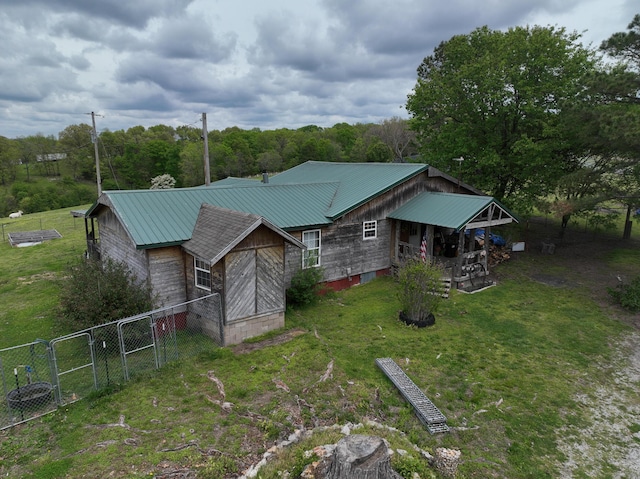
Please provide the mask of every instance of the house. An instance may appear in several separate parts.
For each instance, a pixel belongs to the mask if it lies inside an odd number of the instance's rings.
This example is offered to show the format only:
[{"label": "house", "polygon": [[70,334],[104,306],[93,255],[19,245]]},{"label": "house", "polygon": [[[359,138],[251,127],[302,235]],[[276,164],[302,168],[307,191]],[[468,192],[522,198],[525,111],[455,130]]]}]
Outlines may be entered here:
[{"label": "house", "polygon": [[[377,276],[387,274],[404,261],[417,255],[424,243],[426,259],[440,258],[448,261],[454,283],[463,286],[475,277],[488,274],[488,243],[481,247],[474,241],[474,230],[483,227],[488,235],[491,227],[512,222],[516,219],[496,200],[428,165],[411,163],[342,163],[308,162],[261,181],[230,178],[204,187],[160,190],[105,191],[86,213],[88,253],[126,262],[139,279],[150,281],[159,300],[166,305],[177,304],[213,292],[221,293],[227,345],[283,325],[286,287],[297,270],[304,267],[322,267],[326,286],[339,289],[366,282]],[[250,325],[261,325],[251,330]]]}]

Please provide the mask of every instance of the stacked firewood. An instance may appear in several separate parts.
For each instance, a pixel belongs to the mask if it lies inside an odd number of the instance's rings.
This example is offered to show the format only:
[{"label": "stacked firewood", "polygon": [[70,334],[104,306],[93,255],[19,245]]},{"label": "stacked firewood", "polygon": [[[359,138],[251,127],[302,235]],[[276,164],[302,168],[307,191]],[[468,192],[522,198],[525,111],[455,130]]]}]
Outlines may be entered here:
[{"label": "stacked firewood", "polygon": [[488,263],[490,267],[501,263],[510,259],[511,255],[509,250],[503,247],[498,247],[494,245],[490,246]]}]

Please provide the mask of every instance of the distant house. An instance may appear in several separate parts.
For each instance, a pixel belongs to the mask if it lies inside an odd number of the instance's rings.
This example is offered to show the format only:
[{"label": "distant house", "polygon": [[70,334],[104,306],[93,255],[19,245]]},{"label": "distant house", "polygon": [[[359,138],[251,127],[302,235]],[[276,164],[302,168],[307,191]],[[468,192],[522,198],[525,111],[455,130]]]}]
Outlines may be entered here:
[{"label": "distant house", "polygon": [[86,213],[88,252],[126,262],[139,278],[150,281],[160,301],[167,305],[181,303],[212,292],[221,293],[227,331],[225,342],[230,344],[281,326],[284,320],[286,288],[297,269],[322,266],[327,287],[339,289],[362,283],[389,272],[408,258],[417,256],[424,242],[426,259],[441,257],[450,263],[452,279],[461,286],[478,275],[488,275],[488,244],[481,248],[464,231],[484,228],[489,235],[491,227],[511,223],[515,218],[494,199],[428,165],[407,163],[344,163],[308,162],[261,181],[231,178],[202,187],[162,190],[105,191]]},{"label": "distant house", "polygon": [[36,161],[39,162],[55,162],[60,161],[66,159],[67,155],[66,153],[48,153],[50,154],[36,155]]}]

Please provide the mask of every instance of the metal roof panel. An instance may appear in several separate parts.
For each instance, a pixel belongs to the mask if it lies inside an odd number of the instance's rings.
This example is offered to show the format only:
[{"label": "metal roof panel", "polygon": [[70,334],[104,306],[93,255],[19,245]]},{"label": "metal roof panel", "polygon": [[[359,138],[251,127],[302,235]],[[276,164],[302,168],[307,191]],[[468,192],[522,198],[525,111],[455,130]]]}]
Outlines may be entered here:
[{"label": "metal roof panel", "polygon": [[419,223],[429,224],[457,229],[462,228],[484,209],[495,201],[494,197],[434,192],[424,192],[406,203],[389,215],[390,218]]},{"label": "metal roof panel", "polygon": [[293,184],[329,182],[339,182],[334,199],[326,213],[328,217],[334,219],[341,216],[404,181],[428,169],[428,165],[412,163],[341,163],[309,161],[269,178],[269,184]]}]

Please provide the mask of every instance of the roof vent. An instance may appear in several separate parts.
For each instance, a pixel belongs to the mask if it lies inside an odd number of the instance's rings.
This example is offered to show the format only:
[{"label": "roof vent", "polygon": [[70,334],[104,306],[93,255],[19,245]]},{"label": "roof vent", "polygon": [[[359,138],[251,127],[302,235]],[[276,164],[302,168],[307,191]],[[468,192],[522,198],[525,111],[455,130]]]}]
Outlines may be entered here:
[{"label": "roof vent", "polygon": [[262,183],[267,184],[269,183],[269,177],[267,172],[265,171],[263,171],[262,176]]}]

